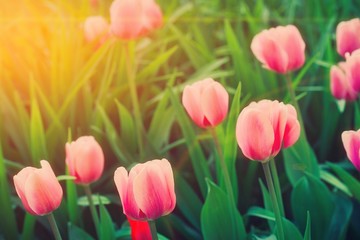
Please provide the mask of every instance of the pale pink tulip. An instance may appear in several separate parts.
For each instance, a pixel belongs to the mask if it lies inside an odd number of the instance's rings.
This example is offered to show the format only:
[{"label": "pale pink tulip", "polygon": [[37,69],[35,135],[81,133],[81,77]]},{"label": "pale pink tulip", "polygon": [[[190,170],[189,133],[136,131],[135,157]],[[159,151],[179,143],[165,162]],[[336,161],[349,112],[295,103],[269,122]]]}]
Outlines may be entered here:
[{"label": "pale pink tulip", "polygon": [[282,74],[302,67],[305,61],[305,43],[298,29],[293,25],[289,25],[285,26],[279,26],[275,28],[271,28],[267,30],[264,30],[255,36],[252,41],[251,45],[251,49],[256,58],[263,64],[263,67],[268,69]]},{"label": "pale pink tulip", "polygon": [[338,24],[336,30],[336,35],[337,51],[341,56],[345,57],[346,53],[350,53],[350,54],[355,50],[359,48],[360,48],[360,38],[359,34],[360,30],[360,20],[359,18],[355,18],[348,21],[343,21]]},{"label": "pale pink tulip", "polygon": [[110,8],[110,12],[111,24],[110,28],[112,34],[122,39],[134,39],[143,36],[156,29],[162,26],[163,18],[162,12],[160,8],[154,0],[114,0]]},{"label": "pale pink tulip", "polygon": [[154,160],[144,163],[135,165],[130,171],[129,174],[124,167],[120,167],[115,171],[114,178],[115,183],[121,199],[124,214],[131,219],[141,221],[147,221],[156,219],[160,217],[171,213],[175,207],[176,203],[176,197],[174,189],[174,180],[171,166],[168,160],[164,159],[160,160]]},{"label": "pale pink tulip", "polygon": [[182,99],[182,103],[188,114],[191,118],[198,126],[203,128],[210,127],[214,127],[221,123],[225,118],[227,114],[228,110],[228,106],[229,96],[227,92],[223,86],[219,83],[210,78],[208,78],[197,82],[191,85],[186,86],[183,92]]},{"label": "pale pink tulip", "polygon": [[100,44],[104,42],[109,36],[108,34],[109,32],[109,25],[105,18],[101,16],[91,16],[86,19],[83,26],[85,38],[88,42],[92,42],[96,40],[98,40]]},{"label": "pale pink tulip", "polygon": [[98,180],[101,176],[103,171],[104,165],[104,155],[101,147],[96,141],[94,137],[90,136],[83,136],[74,141],[70,143],[66,143],[65,149],[66,151],[66,163],[69,169],[69,173],[76,178],[74,183],[84,184],[88,184]]},{"label": "pale pink tulip", "polygon": [[348,131],[344,131],[341,136],[342,138],[343,145],[345,149],[348,158],[356,168],[359,172],[360,170],[360,128],[357,132],[352,130]]},{"label": "pale pink tulip", "polygon": [[62,199],[63,193],[61,186],[58,181],[50,165],[46,160],[40,161],[41,167],[42,168],[26,167],[13,177],[15,188],[17,193],[23,204],[25,208],[30,214],[35,215],[46,215],[58,208],[61,203]]},{"label": "pale pink tulip", "polygon": [[286,148],[291,146],[296,142],[300,135],[300,126],[295,108],[291,105],[276,101],[264,100],[257,102],[253,102],[243,109],[238,118],[236,128],[236,136],[238,144],[245,156],[251,160],[266,161],[277,155],[282,147]]},{"label": "pale pink tulip", "polygon": [[347,55],[346,60],[348,80],[349,81],[352,88],[358,93],[360,92],[360,48],[359,50],[355,50],[351,55]]},{"label": "pale pink tulip", "polygon": [[336,66],[332,66],[330,72],[330,87],[332,95],[337,99],[341,100],[341,99],[350,101],[354,101],[357,97],[358,93],[354,90],[350,83],[348,68],[346,63],[345,62],[341,62]]}]

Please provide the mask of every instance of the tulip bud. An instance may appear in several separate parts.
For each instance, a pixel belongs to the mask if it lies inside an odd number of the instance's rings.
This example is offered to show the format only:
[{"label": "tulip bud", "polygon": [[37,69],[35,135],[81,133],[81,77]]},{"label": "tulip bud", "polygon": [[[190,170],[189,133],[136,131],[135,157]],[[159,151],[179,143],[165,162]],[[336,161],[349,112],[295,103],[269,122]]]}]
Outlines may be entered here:
[{"label": "tulip bud", "polygon": [[338,24],[336,30],[336,35],[337,51],[341,56],[345,57],[346,53],[350,54],[357,49],[360,48],[360,38],[359,34],[360,30],[360,20],[359,18],[355,18],[348,21],[343,21]]},{"label": "tulip bud", "polygon": [[359,152],[360,148],[360,130],[356,131],[351,130],[349,131],[344,131],[341,136],[342,138],[343,145],[345,149],[348,158],[356,168],[359,172],[360,170],[360,156]]}]

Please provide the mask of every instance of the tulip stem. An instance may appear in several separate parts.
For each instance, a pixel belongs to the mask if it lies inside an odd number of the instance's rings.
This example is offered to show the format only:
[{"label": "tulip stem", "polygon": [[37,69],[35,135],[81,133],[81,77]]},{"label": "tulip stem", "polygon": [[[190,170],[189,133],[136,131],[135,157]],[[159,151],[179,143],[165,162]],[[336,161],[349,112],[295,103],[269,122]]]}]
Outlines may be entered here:
[{"label": "tulip stem", "polygon": [[273,211],[274,211],[277,228],[277,235],[279,240],[284,240],[284,233],[283,229],[281,213],[280,212],[279,205],[277,199],[271,174],[269,166],[269,161],[265,161],[267,162],[262,163],[267,183],[269,190],[270,195],[273,207]]},{"label": "tulip stem", "polygon": [[299,116],[298,117],[299,122],[300,122],[301,128],[302,130],[304,125],[303,122],[302,117],[299,105],[297,100],[296,97],[295,91],[292,85],[292,82],[290,74],[286,74],[285,77],[288,91],[290,95],[291,101],[295,108]]},{"label": "tulip stem", "polygon": [[93,219],[96,231],[98,236],[100,236],[99,229],[99,218],[93,201],[92,194],[89,184],[85,184],[87,185],[84,185],[84,189],[89,202],[90,211]]},{"label": "tulip stem", "polygon": [[139,151],[140,158],[140,162],[142,161],[143,155],[143,145],[142,132],[143,128],[142,123],[142,118],[140,109],[139,104],[138,96],[136,86],[134,71],[134,54],[132,54],[134,50],[134,42],[132,41],[127,43],[125,47],[126,57],[127,78],[129,86],[131,100],[133,105],[134,111],[134,117],[135,117],[134,121],[136,128],[136,132]]},{"label": "tulip stem", "polygon": [[275,190],[279,206],[281,216],[284,217],[285,215],[284,207],[282,197],[280,185],[279,179],[276,166],[275,159],[273,158],[269,160],[270,164],[270,167],[273,178]]},{"label": "tulip stem", "polygon": [[156,228],[156,224],[154,220],[149,220],[151,221],[148,221],[151,232],[152,238],[152,240],[158,240],[157,230]]},{"label": "tulip stem", "polygon": [[51,213],[47,215],[48,220],[50,224],[50,226],[54,235],[55,239],[56,240],[62,240],[62,238],[60,234],[59,230],[57,226],[56,221],[54,217],[53,213]]}]

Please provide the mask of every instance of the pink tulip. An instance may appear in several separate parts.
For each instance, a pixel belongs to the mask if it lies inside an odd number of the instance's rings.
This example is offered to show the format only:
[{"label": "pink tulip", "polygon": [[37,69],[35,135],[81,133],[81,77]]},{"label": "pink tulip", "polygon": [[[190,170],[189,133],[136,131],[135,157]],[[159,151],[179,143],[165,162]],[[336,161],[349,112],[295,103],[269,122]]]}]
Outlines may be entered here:
[{"label": "pink tulip", "polygon": [[345,21],[341,22],[337,25],[336,32],[337,51],[341,56],[345,57],[346,53],[350,53],[350,54],[355,50],[359,48],[360,48],[360,38],[359,34],[360,30],[360,20],[359,18],[355,18],[348,21]]},{"label": "pink tulip", "polygon": [[102,43],[108,38],[109,26],[105,18],[101,16],[91,16],[86,19],[84,23],[84,33],[86,41],[91,42],[98,40]]},{"label": "pink tulip", "polygon": [[163,159],[161,160],[154,160],[141,164],[137,164],[130,170],[129,175],[124,167],[120,167],[115,171],[114,180],[121,199],[124,214],[133,220],[144,221],[154,220],[160,217],[171,213],[175,207],[176,199],[174,188],[174,180],[171,166],[168,160]]},{"label": "pink tulip", "polygon": [[336,99],[342,99],[350,101],[354,101],[357,97],[358,93],[354,90],[350,83],[350,80],[348,75],[349,73],[347,65],[345,62],[341,62],[336,66],[332,66],[330,72],[330,86],[332,94]]},{"label": "pink tulip", "polygon": [[253,102],[242,110],[237,120],[236,135],[239,146],[246,157],[252,160],[267,161],[269,158],[277,155],[282,147],[286,148],[291,146],[298,140],[300,133],[300,126],[295,108],[291,105],[276,101],[264,100],[257,102]]},{"label": "pink tulip", "polygon": [[162,12],[160,8],[154,0],[114,0],[110,8],[111,28],[112,34],[120,38],[125,39],[134,39],[143,36],[156,29],[162,26],[163,18]]},{"label": "pink tulip", "polygon": [[227,114],[228,110],[228,106],[229,96],[227,92],[223,86],[219,83],[210,78],[208,78],[197,82],[191,85],[186,86],[183,92],[182,98],[182,102],[188,114],[191,118],[198,126],[203,128],[210,127],[214,127],[221,123],[225,118]]},{"label": "pink tulip", "polygon": [[262,63],[264,67],[268,69],[282,74],[302,67],[305,61],[305,44],[298,29],[292,25],[285,26],[279,26],[275,28],[271,28],[268,30],[264,30],[255,36],[252,41],[251,45],[251,49],[257,59]]},{"label": "pink tulip", "polygon": [[351,55],[347,55],[346,60],[348,80],[349,81],[352,88],[358,93],[360,92],[360,48],[359,50],[355,50]]},{"label": "pink tulip", "polygon": [[74,141],[70,143],[66,143],[65,149],[66,151],[66,163],[69,169],[70,174],[76,178],[74,183],[84,184],[88,184],[98,180],[101,176],[103,171],[104,165],[104,155],[101,147],[96,141],[94,137],[90,136],[83,136]]},{"label": "pink tulip", "polygon": [[360,170],[360,128],[357,132],[352,130],[348,131],[344,131],[341,136],[344,147],[348,158],[356,168],[359,172]]},{"label": "pink tulip", "polygon": [[63,193],[61,186],[58,181],[50,165],[46,160],[40,161],[41,167],[42,168],[38,169],[33,167],[25,167],[17,174],[13,178],[16,191],[23,204],[25,208],[30,214],[35,215],[46,215],[58,208],[61,203],[62,199]]},{"label": "pink tulip", "polygon": [[134,240],[151,240],[152,238],[150,227],[148,222],[144,221],[136,221],[129,218],[128,219],[131,229],[131,239]]}]

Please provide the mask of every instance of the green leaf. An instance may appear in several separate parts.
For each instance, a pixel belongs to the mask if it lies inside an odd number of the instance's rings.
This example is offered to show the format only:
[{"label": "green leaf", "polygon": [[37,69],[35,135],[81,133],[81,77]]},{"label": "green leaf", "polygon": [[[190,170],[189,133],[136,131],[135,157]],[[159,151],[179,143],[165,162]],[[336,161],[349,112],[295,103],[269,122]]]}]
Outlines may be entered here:
[{"label": "green leaf", "polygon": [[351,197],[353,196],[352,194],[346,185],[339,180],[338,178],[329,172],[323,169],[320,169],[320,178],[324,181],[335,187],[343,192],[347,195]]},{"label": "green leaf", "polygon": [[[241,87],[241,83],[239,82],[238,86],[235,93],[231,106],[228,116],[228,120],[226,128],[226,133],[225,140],[223,146],[224,156],[225,162],[227,166],[230,177],[236,204],[238,201],[238,187],[237,172],[236,165],[237,153],[238,147],[234,129],[236,128],[237,116],[239,115],[240,109]],[[225,183],[223,178],[221,178],[220,184],[222,187]]]},{"label": "green leaf", "polygon": [[82,229],[73,224],[69,223],[68,229],[69,233],[69,239],[72,240],[80,240],[78,239],[85,240],[94,240],[94,238]]},{"label": "green leaf", "polygon": [[68,175],[59,175],[61,176],[57,176],[57,180],[60,181],[71,180],[75,180],[76,178],[76,177]]},{"label": "green leaf", "polygon": [[305,175],[305,172],[311,173],[314,177],[319,178],[320,174],[316,156],[313,150],[309,144],[307,140],[305,134],[303,129],[297,142],[292,146],[283,150],[283,154],[286,173],[290,181],[293,186]]},{"label": "green leaf", "polygon": [[227,194],[219,187],[212,182],[211,180],[207,179],[208,190],[208,194],[205,202],[202,209],[201,214],[201,227],[203,235],[205,240],[230,239],[245,239],[246,237],[245,227],[244,226],[242,217],[238,211],[235,206],[230,206]]},{"label": "green leaf", "polygon": [[130,152],[136,152],[137,145],[136,134],[133,133],[137,132],[135,130],[135,122],[130,112],[117,100],[115,100],[116,106],[117,106],[120,123],[120,135],[121,139],[126,139],[126,145],[129,149]]},{"label": "green leaf", "polygon": [[325,184],[315,177],[309,174],[307,174],[301,178],[294,187],[291,196],[291,205],[294,218],[301,231],[304,232],[307,224],[307,212],[309,211],[311,215],[311,221],[312,239],[326,239],[325,236],[333,213],[334,205],[332,200],[332,196]]},{"label": "green leaf", "polygon": [[192,163],[194,169],[198,184],[199,184],[202,195],[205,199],[206,193],[206,184],[205,179],[207,178],[211,179],[211,176],[209,168],[207,164],[205,156],[201,148],[199,143],[196,138],[196,136],[189,118],[186,114],[178,99],[175,95],[171,89],[169,89],[168,92],[176,113],[177,115],[178,123],[179,123],[187,145]]},{"label": "green leaf", "polygon": [[339,177],[347,187],[356,199],[360,202],[360,182],[356,179],[350,174],[342,168],[338,166],[335,164],[329,162],[327,163],[326,163]]},{"label": "green leaf", "polygon": [[[269,192],[267,188],[264,184],[262,180],[260,178],[259,181],[263,198],[264,205],[265,209],[272,212],[273,211],[272,202]],[[268,221],[268,223],[271,229],[274,229],[275,223],[272,221]]]},{"label": "green leaf", "polygon": [[311,240],[311,218],[309,210],[307,213],[307,220],[306,227],[304,235],[304,240]]},{"label": "green leaf", "polygon": [[107,210],[104,206],[102,200],[103,199],[99,197],[99,200],[98,200],[100,204],[99,206],[100,216],[100,224],[99,228],[100,236],[100,240],[115,240],[115,230],[113,222]]},{"label": "green leaf", "polygon": [[[94,205],[103,205],[110,204],[111,202],[110,198],[109,198],[105,196],[100,196],[96,194],[97,195],[92,195],[92,198]],[[77,203],[80,207],[81,206],[85,207],[90,205],[89,201],[88,200],[87,196],[81,196],[83,197],[79,197]]]}]

